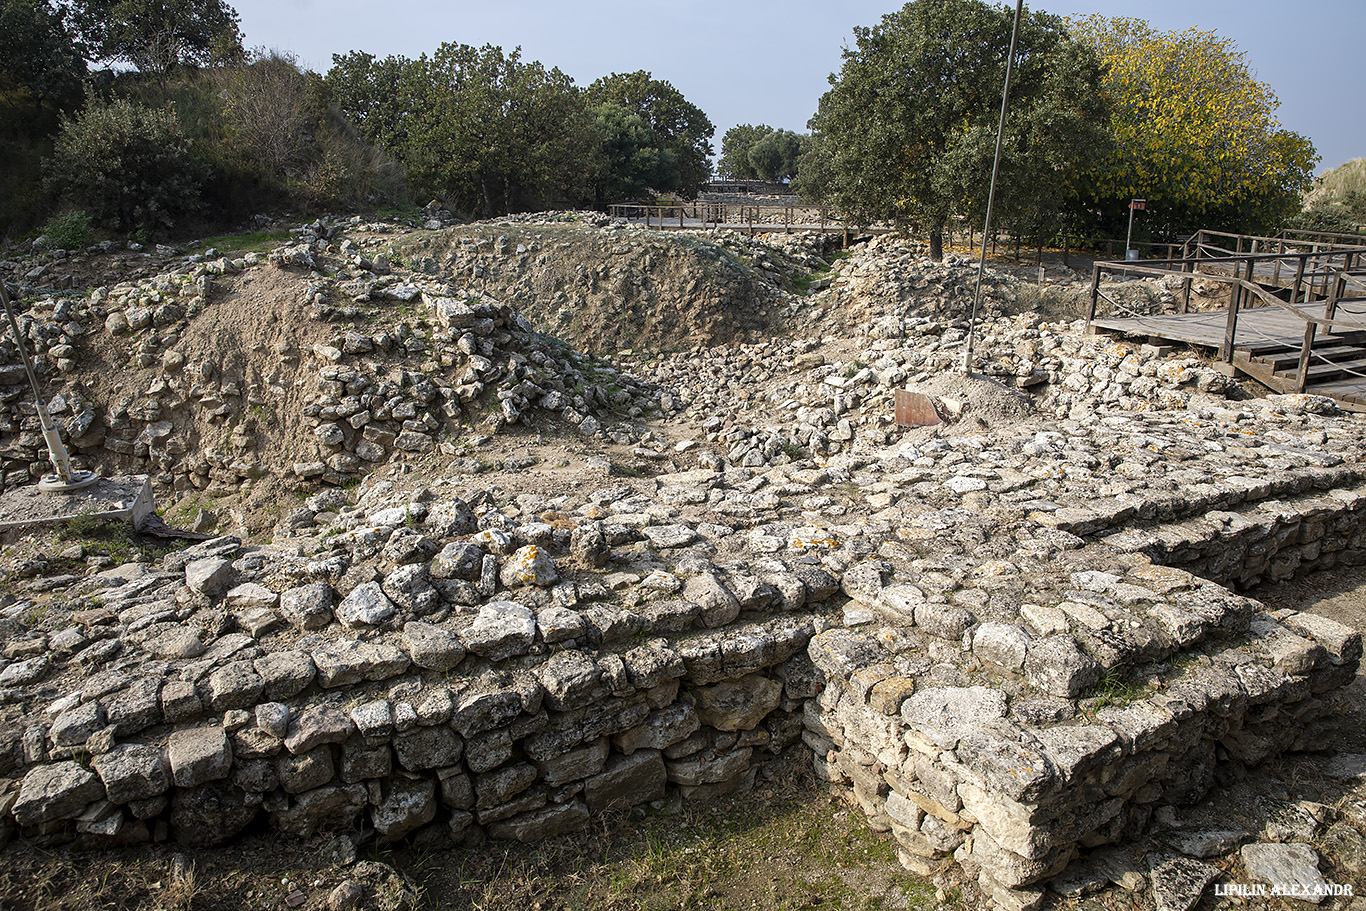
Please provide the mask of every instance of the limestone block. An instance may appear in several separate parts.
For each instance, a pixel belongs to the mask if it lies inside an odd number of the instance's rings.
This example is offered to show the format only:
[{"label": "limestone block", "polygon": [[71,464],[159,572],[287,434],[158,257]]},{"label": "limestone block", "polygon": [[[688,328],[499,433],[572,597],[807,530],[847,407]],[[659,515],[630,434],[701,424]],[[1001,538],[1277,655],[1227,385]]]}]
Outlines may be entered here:
[{"label": "limestone block", "polygon": [[233,755],[225,730],[220,726],[211,726],[173,731],[169,737],[168,754],[171,773],[176,786],[180,788],[191,788],[207,782],[226,778],[231,767]]},{"label": "limestone block", "polygon": [[589,810],[595,813],[612,806],[632,806],[663,797],[667,778],[665,762],[659,752],[649,749],[636,751],[632,755],[613,757],[602,772],[585,782],[585,797]]}]

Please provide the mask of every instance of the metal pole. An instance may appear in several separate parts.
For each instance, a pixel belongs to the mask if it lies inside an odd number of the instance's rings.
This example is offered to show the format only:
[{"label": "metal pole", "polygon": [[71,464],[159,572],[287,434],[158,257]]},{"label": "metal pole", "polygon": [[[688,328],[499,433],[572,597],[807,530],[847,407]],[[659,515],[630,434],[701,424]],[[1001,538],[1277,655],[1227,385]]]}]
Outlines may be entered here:
[{"label": "metal pole", "polygon": [[16,347],[19,352],[34,397],[43,437],[56,473],[40,480],[40,488],[48,490],[68,490],[88,486],[98,478],[93,472],[72,472],[68,451],[61,441],[43,400],[37,378],[22,337],[8,294],[4,281],[0,279],[0,301],[3,305]]},{"label": "metal pole", "polygon": [[980,304],[981,288],[985,268],[986,248],[985,240],[991,229],[991,220],[1002,149],[1005,122],[1020,20],[1022,14],[1023,0],[1017,0],[1010,42],[994,158],[984,228],[984,241],[980,258],[962,366],[963,374],[970,374],[974,342],[976,320]]}]

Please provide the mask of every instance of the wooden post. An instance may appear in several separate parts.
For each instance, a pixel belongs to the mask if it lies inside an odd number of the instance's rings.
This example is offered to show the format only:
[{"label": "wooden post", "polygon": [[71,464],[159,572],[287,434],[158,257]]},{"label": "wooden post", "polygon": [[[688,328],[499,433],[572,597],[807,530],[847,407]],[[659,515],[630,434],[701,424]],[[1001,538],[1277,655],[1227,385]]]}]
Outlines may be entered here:
[{"label": "wooden post", "polygon": [[1086,327],[1088,334],[1097,309],[1098,301],[1098,293],[1101,271],[1099,263],[1093,265],[1093,276],[1090,291],[1090,302],[1087,316]]},{"label": "wooden post", "polygon": [[1112,251],[1113,245],[1113,241],[1110,239],[1106,239],[1106,257],[1108,261],[1113,259]]},{"label": "wooden post", "polygon": [[1272,284],[1279,286],[1279,279],[1281,267],[1281,257],[1283,257],[1285,252],[1285,242],[1282,240],[1278,242],[1277,257],[1274,263],[1273,267]]},{"label": "wooden post", "polygon": [[785,206],[784,211],[784,234],[791,234],[792,206]]},{"label": "wooden post", "polygon": [[1306,269],[1307,265],[1308,256],[1302,253],[1298,258],[1295,278],[1291,288],[1291,294],[1289,303],[1293,306],[1297,301],[1297,297],[1301,292],[1301,287]]},{"label": "wooden post", "polygon": [[[1325,319],[1331,320],[1334,318],[1337,304],[1341,290],[1341,281],[1336,273],[1332,269],[1332,258],[1330,254],[1327,263],[1329,281],[1328,295],[1324,313]],[[1325,328],[1331,334],[1333,330],[1331,321]],[[1347,254],[1344,253],[1344,271],[1347,264]]]},{"label": "wooden post", "polygon": [[1070,268],[1069,255],[1069,238],[1064,232],[1063,239],[1062,263],[1065,268]]},{"label": "wooden post", "polygon": [[1238,316],[1242,293],[1242,286],[1236,279],[1235,271],[1235,282],[1231,285],[1230,296],[1230,303],[1223,346],[1221,356],[1224,361],[1231,365],[1234,359],[1234,347],[1236,335]]},{"label": "wooden post", "polygon": [[[1188,312],[1193,283],[1193,278],[1187,278],[1183,280],[1183,288],[1182,299],[1179,312],[1183,314]],[[1194,272],[1195,262],[1190,259],[1183,258],[1182,263],[1182,272]]]},{"label": "wooden post", "polygon": [[969,232],[969,252],[970,254],[975,251],[975,226],[970,225]]},{"label": "wooden post", "polygon": [[750,207],[748,210],[748,218],[749,236],[754,237],[754,208]]},{"label": "wooden post", "polygon": [[679,229],[682,230],[684,226],[684,210],[682,206],[680,206],[679,211]]},{"label": "wooden post", "polygon": [[1303,394],[1306,390],[1307,378],[1317,326],[1315,322],[1309,321],[1306,326],[1304,338],[1296,373],[1296,391]]}]

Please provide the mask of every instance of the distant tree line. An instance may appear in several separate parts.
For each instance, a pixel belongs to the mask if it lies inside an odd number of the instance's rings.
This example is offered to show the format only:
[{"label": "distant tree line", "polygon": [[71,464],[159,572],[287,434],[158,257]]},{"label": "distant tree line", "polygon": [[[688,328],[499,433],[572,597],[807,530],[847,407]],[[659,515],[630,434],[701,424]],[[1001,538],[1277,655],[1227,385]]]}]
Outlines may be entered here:
[{"label": "distant tree line", "polygon": [[[696,193],[711,175],[713,123],[672,85],[647,72],[613,73],[581,87],[562,71],[497,47],[447,43],[414,59],[355,51],[335,56],[327,74],[306,73],[288,53],[245,50],[235,11],[223,0],[0,0],[0,232],[30,231],[55,212],[74,211],[100,231],[154,233],[235,221],[265,209],[373,208],[435,199],[470,218],[563,205],[588,206]],[[998,196],[999,228],[1029,240],[1119,233],[1132,197],[1149,201],[1137,233],[1167,236],[1204,227],[1271,233],[1298,212],[1318,157],[1307,138],[1280,128],[1271,86],[1258,82],[1232,42],[1206,31],[1159,32],[1137,19],[1062,18],[1030,10],[1021,25]],[[788,182],[795,192],[856,222],[884,222],[928,236],[938,256],[948,224],[983,218],[1012,21],[1012,10],[977,0],[913,0],[872,26],[858,29],[804,133],[745,123],[725,131],[716,168],[722,176]],[[1314,218],[1356,218],[1359,200],[1351,196]]]},{"label": "distant tree line", "polygon": [[497,47],[442,44],[431,56],[379,58],[361,51],[336,56],[323,82],[340,110],[370,139],[404,164],[415,194],[434,197],[467,214],[485,216],[561,204],[598,206],[661,192],[693,196],[710,175],[712,123],[671,84],[642,71],[604,76],[580,90],[566,74]]}]

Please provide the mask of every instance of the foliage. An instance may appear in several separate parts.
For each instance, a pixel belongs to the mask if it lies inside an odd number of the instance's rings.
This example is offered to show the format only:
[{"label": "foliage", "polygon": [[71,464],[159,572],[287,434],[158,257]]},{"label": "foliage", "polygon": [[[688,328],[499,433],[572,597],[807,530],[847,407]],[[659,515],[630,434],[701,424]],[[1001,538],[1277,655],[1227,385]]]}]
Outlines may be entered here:
[{"label": "foliage", "polygon": [[718,174],[727,178],[740,180],[747,179],[759,179],[749,158],[749,151],[755,144],[774,131],[772,127],[762,124],[739,124],[728,129],[722,138],[722,151],[717,163]]},{"label": "foliage", "polygon": [[1148,221],[1165,234],[1182,233],[1202,227],[1269,233],[1299,208],[1299,194],[1307,188],[1318,157],[1309,139],[1281,128],[1274,114],[1279,103],[1270,86],[1255,80],[1245,57],[1231,40],[1201,29],[1161,33],[1139,19],[1092,16],[1071,24],[1076,35],[1096,50],[1106,67],[1103,88],[1112,105],[1111,125],[1116,153],[1094,167],[1087,181],[1092,188],[1087,203],[1111,232],[1119,228],[1131,197],[1148,199]]},{"label": "foliage", "polygon": [[71,210],[49,218],[42,228],[42,234],[47,237],[50,246],[68,250],[81,250],[90,243],[92,225],[89,217],[83,210]]},{"label": "foliage", "polygon": [[1349,192],[1366,193],[1366,158],[1356,158],[1328,171],[1314,181],[1314,188],[1309,195],[1310,199],[1323,197],[1340,198]]},{"label": "foliage", "polygon": [[1290,226],[1297,229],[1338,233],[1362,233],[1366,225],[1366,191],[1351,189],[1334,196],[1322,196],[1291,219]]},{"label": "foliage", "polygon": [[798,165],[807,137],[785,129],[773,130],[755,142],[749,149],[747,155],[751,168],[759,179],[772,182],[794,179],[798,172]]},{"label": "foliage", "polygon": [[0,106],[27,110],[30,115],[41,115],[43,107],[50,111],[69,109],[80,101],[83,95],[82,80],[86,73],[85,62],[68,28],[63,11],[44,0],[0,0]]},{"label": "foliage", "polygon": [[371,202],[398,202],[405,194],[399,167],[357,136],[354,127],[329,105],[327,89],[318,75],[302,71],[293,55],[276,52],[261,53],[248,63],[222,68],[209,80],[217,89],[215,96],[221,104],[222,132],[217,139],[230,164],[268,192],[285,194],[308,207],[361,206]]},{"label": "foliage", "polygon": [[562,198],[586,193],[590,169],[591,123],[579,92],[561,71],[522,61],[519,48],[507,55],[499,47],[444,44],[430,57],[425,54],[414,60],[394,56],[381,61],[368,54],[337,55],[325,81],[343,111],[373,140],[381,142],[407,165],[409,176],[421,193],[440,197],[454,208],[487,215],[540,207]]},{"label": "foliage", "polygon": [[51,155],[52,140],[61,124],[61,113],[78,107],[83,97],[82,79],[86,72],[85,62],[73,38],[62,9],[45,0],[0,0],[0,162],[0,232],[28,229],[41,222],[53,203],[42,182],[42,161]]},{"label": "foliage", "polygon": [[691,103],[669,82],[653,79],[649,72],[638,71],[624,74],[614,73],[594,81],[583,93],[590,107],[609,102],[618,105],[639,115],[648,124],[660,153],[672,152],[676,159],[680,179],[678,189],[687,196],[693,196],[711,176],[710,157],[713,151],[711,142],[714,126],[703,111]]},{"label": "foliage", "polygon": [[164,76],[178,65],[200,66],[237,61],[243,56],[238,13],[223,0],[73,0],[75,23],[91,58],[128,63],[141,71]]},{"label": "foliage", "polygon": [[354,51],[344,55],[333,55],[333,65],[324,78],[331,100],[366,137],[400,156],[407,139],[405,124],[409,105],[407,81],[414,62],[401,56],[391,56],[381,60],[366,52]]},{"label": "foliage", "polygon": [[[904,229],[915,224],[929,231],[932,257],[942,257],[942,234],[951,215],[976,213],[984,210],[1013,17],[1010,11],[975,0],[913,0],[872,28],[855,28],[856,47],[845,51],[842,72],[834,77],[810,126],[824,135],[829,179],[820,196],[856,221],[886,220]],[[1081,166],[1103,146],[1104,107],[1096,100],[1099,68],[1093,53],[1069,39],[1059,17],[1029,11],[1021,21],[1017,65],[1006,126],[1006,161],[997,198],[1014,200],[1014,215],[1046,210],[1075,189]]]},{"label": "foliage", "polygon": [[648,124],[643,117],[618,104],[604,103],[588,109],[593,121],[592,128],[599,144],[599,158],[594,171],[594,186],[595,202],[600,207],[609,201],[618,201],[641,198],[650,192],[671,192],[680,186],[682,179],[677,152],[670,148],[661,148]]},{"label": "foliage", "polygon": [[88,211],[98,225],[116,230],[169,228],[179,218],[200,207],[199,190],[203,168],[196,159],[171,107],[153,108],[120,99],[110,104],[96,103],[86,108],[78,117],[64,121],[49,168],[51,182],[65,196]]}]

